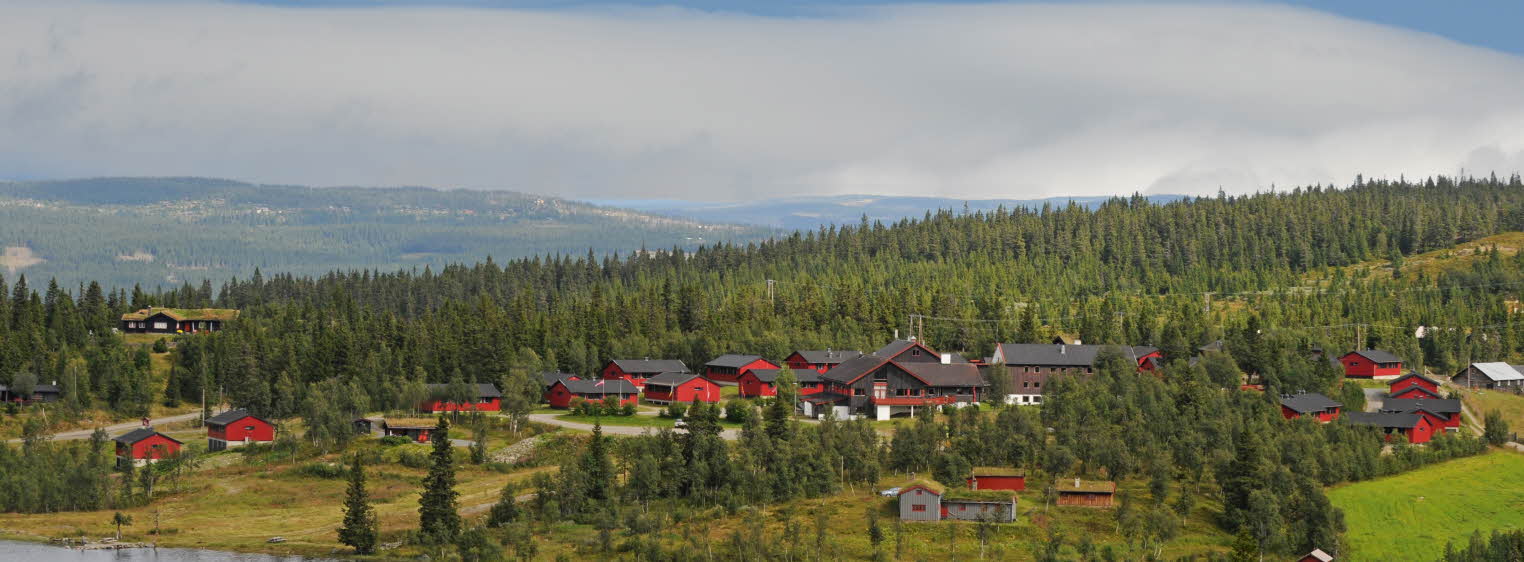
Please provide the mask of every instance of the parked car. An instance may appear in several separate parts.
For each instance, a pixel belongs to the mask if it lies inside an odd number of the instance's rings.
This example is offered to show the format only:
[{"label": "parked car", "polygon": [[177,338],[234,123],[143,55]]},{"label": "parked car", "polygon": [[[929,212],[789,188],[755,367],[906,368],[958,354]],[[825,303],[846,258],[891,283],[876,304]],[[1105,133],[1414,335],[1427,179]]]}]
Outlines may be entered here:
[{"label": "parked car", "polygon": [[880,495],[884,497],[895,497],[899,495],[901,488],[899,487],[894,487],[886,489],[880,492]]},{"label": "parked car", "polygon": [[674,421],[673,428],[686,428],[687,424],[683,418],[678,418]]}]

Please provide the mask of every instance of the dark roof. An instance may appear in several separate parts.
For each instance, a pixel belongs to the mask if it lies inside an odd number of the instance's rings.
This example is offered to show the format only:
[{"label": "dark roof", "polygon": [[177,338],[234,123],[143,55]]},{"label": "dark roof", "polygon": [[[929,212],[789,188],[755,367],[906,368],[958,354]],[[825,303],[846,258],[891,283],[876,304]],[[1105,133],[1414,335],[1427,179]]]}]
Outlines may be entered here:
[{"label": "dark roof", "polygon": [[145,427],[136,429],[127,433],[115,437],[111,440],[126,444],[133,444],[158,434],[176,443],[184,444],[183,442],[158,432],[151,427]]},{"label": "dark roof", "polygon": [[35,384],[33,390],[33,394],[61,394],[61,386],[54,384]]},{"label": "dark roof", "polygon": [[764,360],[762,356],[755,355],[725,354],[714,359],[705,364],[706,367],[729,367],[738,368],[758,360]]},{"label": "dark roof", "polygon": [[681,360],[615,359],[610,361],[627,374],[655,374],[669,372],[689,372],[688,368]]},{"label": "dark roof", "polygon": [[696,378],[701,378],[699,375],[691,373],[675,372],[665,372],[646,379],[646,385],[656,384],[655,385],[673,386],[682,384]]},{"label": "dark roof", "polygon": [[1343,405],[1321,394],[1315,393],[1302,393],[1293,395],[1281,395],[1280,404],[1298,413],[1315,413],[1342,406]]},{"label": "dark roof", "polygon": [[1368,425],[1386,428],[1401,428],[1410,429],[1417,425],[1422,418],[1420,414],[1406,413],[1380,412],[1373,413],[1359,412],[1350,412],[1343,417],[1350,423],[1361,425]]},{"label": "dark roof", "polygon": [[801,356],[805,362],[812,364],[837,364],[863,355],[862,351],[830,350],[799,350],[794,353]]},{"label": "dark roof", "polygon": [[948,364],[925,362],[911,362],[899,363],[894,364],[933,387],[980,387],[988,385],[980,374],[977,365],[969,363],[954,363]]},{"label": "dark roof", "polygon": [[823,379],[839,382],[850,382],[888,362],[888,358],[875,355],[864,355],[838,364],[823,374]]},{"label": "dark roof", "polygon": [[543,372],[539,374],[545,386],[549,386],[560,380],[578,379],[579,378],[576,374],[557,372]]},{"label": "dark roof", "polygon": [[206,420],[206,424],[224,426],[247,417],[252,417],[267,424],[271,423],[267,420],[253,415],[242,409],[236,409],[223,412],[211,417]]},{"label": "dark roof", "polygon": [[1416,372],[1410,372],[1407,374],[1389,381],[1388,385],[1391,386],[1399,382],[1407,379],[1414,378],[1427,382],[1437,387],[1442,384],[1438,381],[1434,380]]},{"label": "dark roof", "polygon": [[1412,392],[1416,392],[1424,394],[1431,398],[1438,399],[1443,397],[1435,392],[1425,387],[1417,385],[1413,385],[1405,388],[1392,394],[1404,394]]},{"label": "dark roof", "polygon": [[1224,341],[1219,339],[1195,349],[1200,352],[1222,352],[1225,348]]},{"label": "dark roof", "polygon": [[[478,383],[472,384],[468,383],[468,386],[474,386],[477,398],[501,398],[502,394],[494,384],[490,383]],[[432,395],[446,392],[450,384],[442,384],[436,383],[427,385]]]},{"label": "dark roof", "polygon": [[[752,369],[749,372],[756,376],[761,382],[775,382],[782,369]],[[793,370],[794,375],[797,382],[820,382],[820,373],[812,369],[802,369],[800,370]]]},{"label": "dark roof", "polygon": [[575,394],[595,394],[599,393],[618,394],[638,394],[638,389],[626,379],[605,379],[603,385],[597,387],[598,380],[567,380],[559,381],[571,392]]},{"label": "dark roof", "polygon": [[[894,340],[888,344],[873,353],[873,354],[886,359],[894,357],[914,347],[921,347],[930,350],[930,348],[916,341],[910,340]],[[931,353],[935,354],[934,349]]]},{"label": "dark roof", "polygon": [[1391,353],[1381,350],[1366,349],[1368,350],[1357,350],[1350,353],[1359,355],[1375,363],[1381,363],[1402,362],[1402,359]]},{"label": "dark roof", "polygon": [[1461,402],[1455,399],[1419,398],[1417,399],[1388,399],[1383,402],[1380,411],[1388,412],[1413,413],[1419,411],[1424,411],[1436,414],[1455,414],[1461,412]]},{"label": "dark roof", "polygon": [[[1078,367],[1091,367],[1102,349],[1113,346],[1081,344],[1066,345],[1062,344],[999,344],[999,348],[1006,365],[1024,365]],[[1139,362],[1137,358],[1156,352],[1157,348],[1146,346],[1114,346],[1118,348],[1124,356],[1128,356],[1135,364]]]}]

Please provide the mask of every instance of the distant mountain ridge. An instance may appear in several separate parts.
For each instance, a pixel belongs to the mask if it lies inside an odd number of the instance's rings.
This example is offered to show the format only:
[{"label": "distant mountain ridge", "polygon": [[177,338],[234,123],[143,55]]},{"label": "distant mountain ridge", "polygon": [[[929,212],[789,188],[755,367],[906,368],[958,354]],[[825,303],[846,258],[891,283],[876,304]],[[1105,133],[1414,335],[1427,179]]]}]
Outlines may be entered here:
[{"label": "distant mountain ridge", "polygon": [[[1091,208],[1110,200],[1112,196],[1076,197],[1057,197],[1038,199],[968,199],[910,196],[835,195],[778,198],[741,202],[696,202],[657,199],[593,200],[595,204],[626,208],[648,213],[707,221],[765,226],[790,230],[812,230],[822,225],[839,224],[856,224],[865,215],[872,221],[894,222],[904,218],[921,218],[927,212],[942,209],[980,211],[1019,207],[1040,208],[1044,205],[1062,207],[1072,203]],[[1182,195],[1152,195],[1144,197],[1154,203],[1166,203],[1186,198]]]},{"label": "distant mountain ridge", "polygon": [[171,178],[103,178],[49,181],[0,182],[0,274],[12,280],[23,273],[34,281],[56,278],[65,285],[96,279],[116,286],[165,285],[251,276],[255,268],[272,273],[322,274],[337,269],[394,269],[477,262],[489,256],[502,260],[544,254],[628,253],[643,248],[690,248],[718,242],[760,240],[776,233],[770,228],[711,223],[517,192],[411,187],[387,188],[262,185],[212,178],[175,177]]}]

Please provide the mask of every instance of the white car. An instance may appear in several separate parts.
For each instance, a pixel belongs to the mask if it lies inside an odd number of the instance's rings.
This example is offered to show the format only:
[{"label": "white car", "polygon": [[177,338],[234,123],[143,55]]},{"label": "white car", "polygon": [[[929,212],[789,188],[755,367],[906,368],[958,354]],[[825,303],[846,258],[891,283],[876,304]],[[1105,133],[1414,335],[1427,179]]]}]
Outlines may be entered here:
[{"label": "white car", "polygon": [[674,421],[673,428],[686,428],[687,424],[683,418],[679,418]]},{"label": "white car", "polygon": [[880,495],[884,497],[895,497],[899,495],[901,488],[899,487],[893,487],[888,489],[887,489],[880,492]]}]

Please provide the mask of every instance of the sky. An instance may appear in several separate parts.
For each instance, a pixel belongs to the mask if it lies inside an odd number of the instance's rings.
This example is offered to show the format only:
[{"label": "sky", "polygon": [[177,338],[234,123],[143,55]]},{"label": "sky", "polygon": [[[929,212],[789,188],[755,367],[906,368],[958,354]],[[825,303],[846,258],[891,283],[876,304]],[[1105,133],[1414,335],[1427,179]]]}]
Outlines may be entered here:
[{"label": "sky", "polygon": [[1247,192],[1312,184],[1347,184],[1357,175],[1387,177],[1524,171],[1524,39],[1505,28],[1524,8],[1476,3],[1441,11],[1423,2],[1142,2],[902,4],[741,0],[602,4],[577,0],[331,1],[60,0],[0,3],[0,178],[196,175],[304,185],[418,185],[512,190],[585,199],[739,200],[773,196],[855,193],[980,198],[1026,198],[1075,195]]}]

